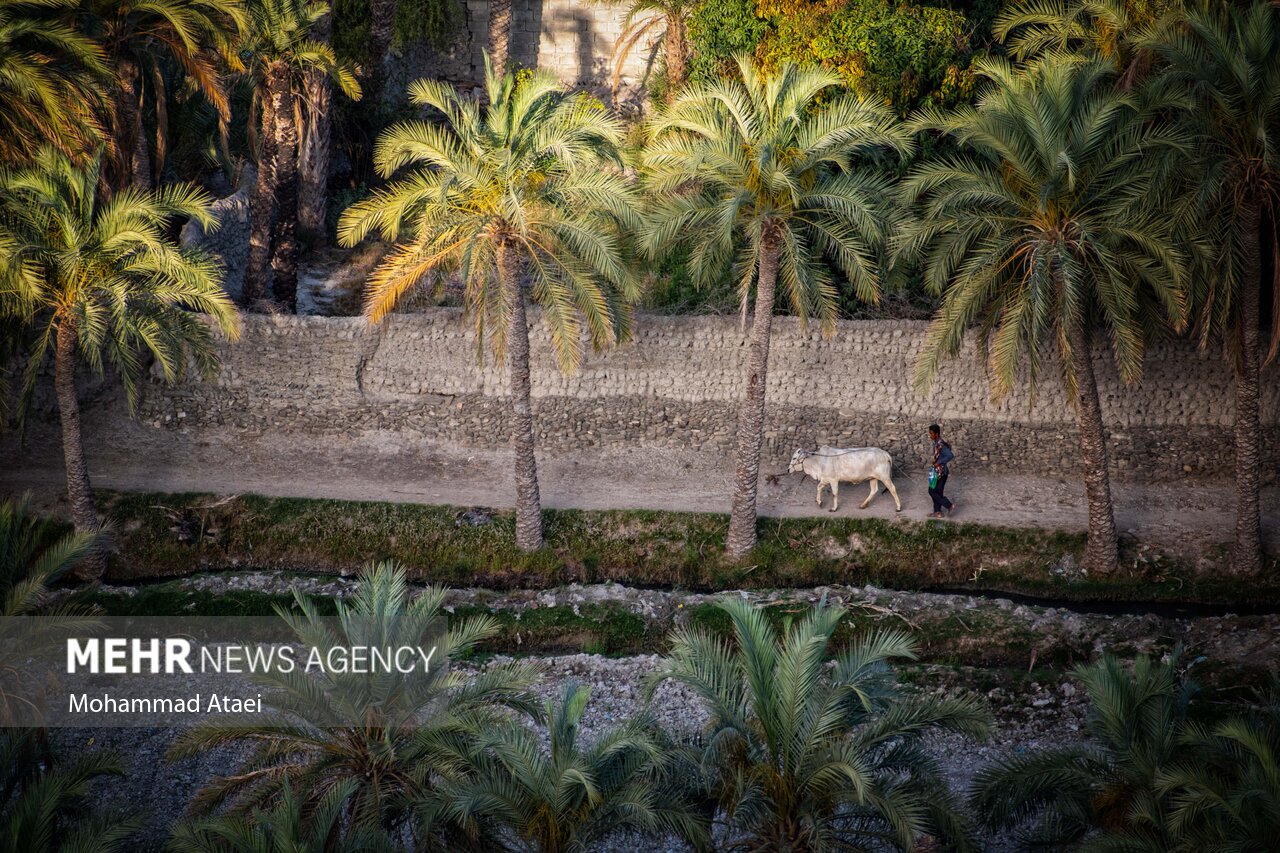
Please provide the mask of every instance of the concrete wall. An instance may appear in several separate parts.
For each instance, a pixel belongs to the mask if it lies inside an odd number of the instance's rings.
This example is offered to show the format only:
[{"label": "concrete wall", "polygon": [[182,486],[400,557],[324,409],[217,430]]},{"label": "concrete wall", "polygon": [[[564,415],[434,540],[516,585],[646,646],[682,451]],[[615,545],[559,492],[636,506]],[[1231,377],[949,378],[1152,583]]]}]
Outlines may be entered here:
[{"label": "concrete wall", "polygon": [[[374,330],[359,318],[247,316],[241,342],[225,347],[223,372],[214,382],[147,387],[139,416],[160,426],[182,422],[186,428],[224,427],[251,435],[272,429],[324,441],[381,429],[397,433],[405,440],[484,449],[506,446],[505,378],[495,365],[478,366],[470,326],[456,309],[398,316]],[[918,394],[911,386],[912,367],[925,326],[914,322],[841,322],[833,339],[802,331],[794,320],[780,318],[776,324],[768,383],[767,453],[784,458],[796,447],[821,443],[883,446],[908,465],[922,465],[924,427],[941,421],[964,466],[1011,472],[1071,473],[1077,470],[1074,420],[1056,375],[1046,375],[1033,402],[1022,392],[998,404],[989,402],[986,376],[970,352],[947,365],[931,395]],[[556,369],[547,340],[535,320],[533,382],[538,440],[543,451],[556,454],[605,445],[730,453],[747,343],[734,318],[639,317],[635,340],[610,353],[590,355],[577,375],[565,376]],[[1223,362],[1179,343],[1151,351],[1143,384],[1125,389],[1100,350],[1099,380],[1117,473],[1172,480],[1186,473],[1216,477],[1230,473],[1232,408],[1231,375]],[[1263,412],[1268,440],[1263,459],[1270,479],[1280,464],[1280,384],[1273,369],[1264,376]]]}]

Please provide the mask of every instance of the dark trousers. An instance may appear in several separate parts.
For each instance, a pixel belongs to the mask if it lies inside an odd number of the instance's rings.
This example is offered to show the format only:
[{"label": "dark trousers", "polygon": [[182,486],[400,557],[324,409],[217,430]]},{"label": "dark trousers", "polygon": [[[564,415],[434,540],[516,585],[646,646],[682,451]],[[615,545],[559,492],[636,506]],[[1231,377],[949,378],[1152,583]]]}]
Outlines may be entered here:
[{"label": "dark trousers", "polygon": [[934,513],[942,512],[944,508],[949,510],[953,504],[944,494],[944,489],[949,475],[944,473],[938,479],[935,485],[928,490],[933,502]]}]

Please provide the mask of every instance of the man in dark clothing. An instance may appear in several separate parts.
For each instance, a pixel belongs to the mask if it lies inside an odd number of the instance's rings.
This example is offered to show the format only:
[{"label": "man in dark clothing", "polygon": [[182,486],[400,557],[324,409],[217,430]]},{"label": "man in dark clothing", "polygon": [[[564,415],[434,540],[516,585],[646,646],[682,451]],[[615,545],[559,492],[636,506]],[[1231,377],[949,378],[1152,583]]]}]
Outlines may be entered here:
[{"label": "man in dark clothing", "polygon": [[943,494],[949,471],[949,464],[954,458],[954,454],[949,444],[941,438],[940,425],[932,424],[928,429],[932,445],[933,469],[936,473],[936,480],[929,490],[934,510],[931,517],[942,518],[951,514],[954,508],[954,503]]}]

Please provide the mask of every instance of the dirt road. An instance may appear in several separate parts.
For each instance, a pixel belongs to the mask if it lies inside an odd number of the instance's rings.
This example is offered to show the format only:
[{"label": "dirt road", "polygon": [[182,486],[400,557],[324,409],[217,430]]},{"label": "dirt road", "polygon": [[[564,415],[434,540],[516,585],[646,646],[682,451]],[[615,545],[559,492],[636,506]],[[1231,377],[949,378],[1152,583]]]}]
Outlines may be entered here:
[{"label": "dirt road", "polygon": [[[508,452],[416,445],[402,434],[366,434],[340,448],[271,433],[250,440],[228,432],[160,430],[133,422],[108,432],[88,430],[90,467],[95,486],[124,490],[187,491],[506,507],[514,494]],[[732,462],[711,454],[671,451],[597,449],[538,460],[544,505],[557,508],[630,508],[728,512]],[[1144,541],[1203,551],[1205,546],[1232,540],[1234,495],[1230,482],[1188,485],[1144,484],[1127,480],[1114,483],[1118,525]],[[962,448],[947,490],[957,504],[954,520],[1001,525],[1083,530],[1086,522],[1082,484],[1065,479],[999,475],[965,468]],[[63,492],[60,443],[47,426],[28,436],[26,448],[17,448],[8,436],[0,446],[0,488],[10,492],[31,489],[50,502]],[[896,515],[891,498],[883,490],[869,509],[859,509],[868,487],[844,486],[839,514],[922,520],[931,509],[923,472],[906,472],[897,482],[904,509]],[[775,480],[761,479],[759,506],[763,515],[788,516],[827,514],[831,504],[829,495],[820,510],[814,502],[814,482],[783,473]],[[1280,489],[1273,487],[1264,491],[1263,514],[1269,550],[1280,550]],[[765,458],[761,475],[784,472],[788,460]]]}]

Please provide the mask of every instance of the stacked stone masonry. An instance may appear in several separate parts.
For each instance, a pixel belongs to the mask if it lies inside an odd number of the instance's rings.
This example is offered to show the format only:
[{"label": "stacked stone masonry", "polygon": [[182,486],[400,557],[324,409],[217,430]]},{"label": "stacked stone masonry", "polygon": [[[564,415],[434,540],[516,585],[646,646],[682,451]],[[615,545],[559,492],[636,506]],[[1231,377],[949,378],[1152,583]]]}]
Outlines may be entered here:
[{"label": "stacked stone masonry", "polygon": [[[247,316],[240,343],[224,345],[222,371],[215,380],[171,387],[155,382],[146,387],[138,416],[158,426],[226,426],[251,436],[273,430],[316,441],[386,431],[412,442],[490,449],[506,446],[507,416],[505,374],[491,359],[481,366],[471,325],[454,309],[399,316],[373,329],[361,318]],[[777,470],[796,447],[873,445],[887,448],[904,465],[919,467],[925,460],[924,428],[932,421],[943,423],[963,466],[1013,473],[1074,474],[1078,465],[1074,418],[1056,374],[1044,375],[1034,399],[1022,391],[992,403],[985,371],[971,350],[947,364],[930,394],[920,393],[912,385],[913,364],[926,327],[916,322],[841,322],[829,340],[789,319],[778,319],[771,351],[764,470]],[[731,453],[747,341],[734,318],[640,316],[633,340],[609,352],[588,355],[575,375],[561,374],[534,314],[532,379],[539,447],[552,455],[608,445]],[[1232,384],[1228,365],[1178,341],[1151,350],[1142,384],[1123,387],[1101,349],[1096,357],[1114,467],[1119,475],[1164,480],[1188,476],[1227,477],[1232,459]],[[1264,477],[1273,482],[1280,460],[1280,385],[1273,369],[1263,375]]]},{"label": "stacked stone masonry", "polygon": [[[626,4],[577,0],[513,0],[510,58],[519,67],[547,69],[567,84],[589,88],[603,95],[610,91],[614,71],[615,49],[625,29],[627,10]],[[458,31],[450,44],[438,48],[426,43],[397,48],[397,55],[387,57],[388,91],[393,97],[404,91],[404,84],[417,77],[438,77],[461,83],[477,84],[482,81],[489,6],[487,0],[467,0]],[[620,94],[635,97],[639,87],[656,68],[662,27],[658,24],[640,38],[622,66]]]}]

